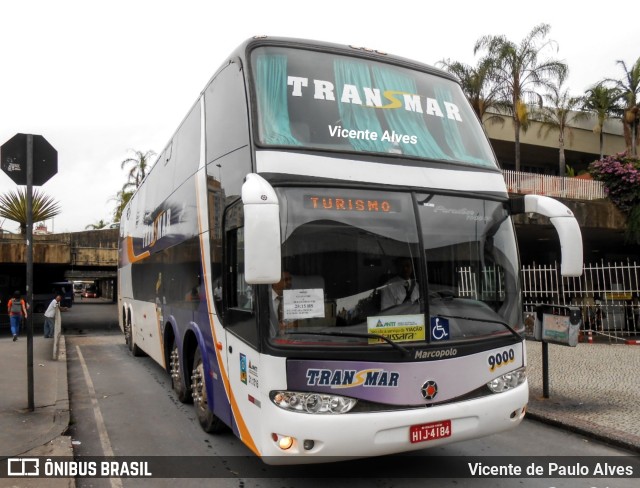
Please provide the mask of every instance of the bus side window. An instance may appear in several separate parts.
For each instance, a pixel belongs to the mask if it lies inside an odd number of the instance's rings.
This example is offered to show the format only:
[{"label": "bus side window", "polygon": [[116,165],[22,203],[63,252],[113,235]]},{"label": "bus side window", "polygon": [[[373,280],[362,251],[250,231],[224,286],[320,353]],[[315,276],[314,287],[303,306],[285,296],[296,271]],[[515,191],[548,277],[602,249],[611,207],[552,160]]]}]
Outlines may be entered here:
[{"label": "bus side window", "polygon": [[213,294],[216,313],[221,317],[223,313],[223,258],[223,225],[225,194],[220,186],[220,182],[211,176],[207,176],[208,188],[208,207],[209,221],[210,243],[210,254],[211,270],[214,289]]},{"label": "bus side window", "polygon": [[223,297],[224,303],[224,324],[231,331],[252,344],[257,345],[257,328],[255,310],[255,302],[254,287],[247,284],[244,278],[244,240],[243,211],[242,202],[238,203],[227,209],[225,216],[225,241]]}]

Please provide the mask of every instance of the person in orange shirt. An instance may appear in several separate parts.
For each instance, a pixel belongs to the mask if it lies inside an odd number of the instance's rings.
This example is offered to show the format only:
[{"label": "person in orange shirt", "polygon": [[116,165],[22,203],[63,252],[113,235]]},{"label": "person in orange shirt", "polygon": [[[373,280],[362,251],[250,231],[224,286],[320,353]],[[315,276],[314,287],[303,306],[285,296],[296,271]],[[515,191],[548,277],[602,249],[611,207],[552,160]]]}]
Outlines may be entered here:
[{"label": "person in orange shirt", "polygon": [[16,290],[13,297],[8,301],[8,312],[10,319],[11,332],[13,336],[13,342],[17,340],[22,321],[27,318],[27,310],[25,302],[21,297],[20,292]]}]

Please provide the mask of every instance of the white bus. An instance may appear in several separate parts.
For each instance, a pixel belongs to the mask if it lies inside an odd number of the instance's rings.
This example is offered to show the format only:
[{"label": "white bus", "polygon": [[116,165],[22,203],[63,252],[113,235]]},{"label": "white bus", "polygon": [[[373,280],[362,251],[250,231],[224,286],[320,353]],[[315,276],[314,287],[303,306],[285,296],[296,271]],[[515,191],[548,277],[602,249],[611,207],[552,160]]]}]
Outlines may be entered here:
[{"label": "white bus", "polygon": [[581,274],[582,236],[572,213],[561,203],[544,197],[509,198],[502,173],[480,124],[456,81],[448,74],[419,63],[372,50],[302,40],[264,37],[248,40],[228,57],[201,93],[124,212],[120,227],[119,304],[120,324],[131,352],[148,354],[168,371],[178,400],[193,403],[202,429],[213,434],[229,429],[268,464],[307,463],[411,451],[491,434],[518,426],[526,412],[528,392],[518,256],[512,214],[535,211],[549,217],[559,232],[564,275]]}]

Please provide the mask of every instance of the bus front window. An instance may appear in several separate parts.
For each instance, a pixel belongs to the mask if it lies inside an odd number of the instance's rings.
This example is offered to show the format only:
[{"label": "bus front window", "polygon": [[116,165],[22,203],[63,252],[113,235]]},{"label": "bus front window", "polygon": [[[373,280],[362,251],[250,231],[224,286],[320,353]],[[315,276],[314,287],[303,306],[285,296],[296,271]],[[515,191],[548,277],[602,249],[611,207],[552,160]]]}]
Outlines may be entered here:
[{"label": "bus front window", "polygon": [[502,203],[488,200],[428,194],[416,196],[426,254],[429,297],[429,316],[438,318],[448,325],[447,340],[472,340],[521,331],[522,321],[518,313],[520,302],[520,289],[518,277],[518,260],[513,227],[507,210]]},{"label": "bus front window", "polygon": [[422,299],[420,290],[421,268],[416,221],[411,195],[404,193],[354,190],[286,188],[277,190],[282,209],[283,261],[283,274],[281,282],[272,286],[270,292],[270,337],[275,344],[373,345],[386,342],[375,335],[386,334],[385,327],[393,329],[391,322],[404,322],[397,327],[406,332],[413,325],[413,340],[424,340],[424,321],[421,317]]},{"label": "bus front window", "polygon": [[277,190],[281,208],[283,270],[281,282],[271,286],[269,334],[272,345],[297,347],[374,346],[405,346],[487,339],[521,332],[522,322],[518,314],[520,302],[515,238],[508,212],[502,203],[488,200],[437,195],[343,189],[283,188]]}]

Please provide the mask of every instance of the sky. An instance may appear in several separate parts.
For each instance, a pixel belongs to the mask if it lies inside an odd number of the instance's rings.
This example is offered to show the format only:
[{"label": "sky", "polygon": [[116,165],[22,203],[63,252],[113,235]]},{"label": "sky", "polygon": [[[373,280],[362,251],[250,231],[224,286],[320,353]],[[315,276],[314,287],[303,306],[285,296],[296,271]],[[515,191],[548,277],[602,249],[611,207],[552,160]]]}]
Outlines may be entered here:
[{"label": "sky", "polygon": [[[126,172],[120,164],[136,150],[160,153],[216,69],[239,44],[256,35],[292,37],[368,47],[432,65],[445,58],[475,65],[478,57],[473,55],[473,45],[484,35],[503,35],[517,44],[539,23],[551,24],[549,39],[556,41],[558,50],[548,54],[567,63],[570,71],[567,85],[573,94],[581,95],[588,87],[605,78],[621,78],[623,71],[615,62],[622,59],[630,66],[640,57],[640,40],[636,29],[627,28],[623,19],[638,18],[637,0],[620,0],[611,4],[610,12],[599,6],[599,14],[579,3],[541,0],[528,4],[510,1],[484,1],[431,2],[422,0],[396,0],[392,3],[337,0],[236,0],[228,3],[215,0],[0,0],[0,145],[18,133],[42,135],[58,152],[58,172],[39,189],[59,202],[62,213],[46,223],[50,232],[79,232],[100,221],[111,222],[117,193],[126,181]],[[17,188],[6,174],[0,171],[0,195]],[[18,226],[16,222],[0,220],[0,227],[16,233]]]}]

